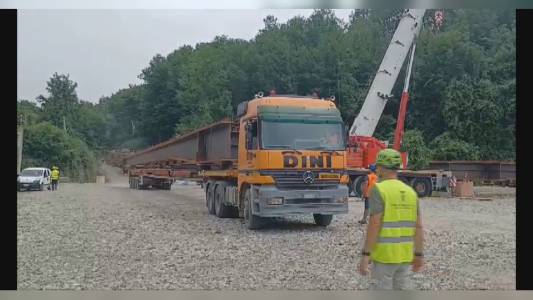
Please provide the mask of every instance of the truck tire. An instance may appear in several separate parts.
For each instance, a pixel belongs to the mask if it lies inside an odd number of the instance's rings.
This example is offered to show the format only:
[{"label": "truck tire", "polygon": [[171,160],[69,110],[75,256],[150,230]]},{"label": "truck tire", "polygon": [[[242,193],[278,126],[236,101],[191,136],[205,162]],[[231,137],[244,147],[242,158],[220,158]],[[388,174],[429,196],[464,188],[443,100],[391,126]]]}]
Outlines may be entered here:
[{"label": "truck tire", "polygon": [[232,207],[230,207],[224,204],[225,191],[225,187],[228,185],[224,182],[221,182],[216,184],[215,188],[214,197],[214,201],[215,215],[220,218],[227,218],[232,217],[233,213],[233,211]]},{"label": "truck tire", "polygon": [[262,221],[261,217],[252,214],[251,205],[252,207],[251,191],[248,187],[244,193],[244,216],[246,227],[251,230],[258,229],[262,226]]},{"label": "truck tire", "polygon": [[432,185],[431,180],[430,178],[422,177],[416,177],[418,178],[413,178],[411,181],[411,186],[415,191],[420,198],[423,197],[427,197],[431,195],[432,193]]},{"label": "truck tire", "polygon": [[214,191],[215,185],[212,181],[208,186],[206,195],[207,203],[208,213],[212,215],[215,214],[214,199]]},{"label": "truck tire", "polygon": [[350,186],[351,191],[353,192],[355,197],[362,197],[363,193],[363,185],[365,176],[364,175],[356,177],[351,181]]},{"label": "truck tire", "polygon": [[329,225],[331,222],[333,218],[333,215],[319,214],[313,214],[313,217],[316,225],[325,227]]}]

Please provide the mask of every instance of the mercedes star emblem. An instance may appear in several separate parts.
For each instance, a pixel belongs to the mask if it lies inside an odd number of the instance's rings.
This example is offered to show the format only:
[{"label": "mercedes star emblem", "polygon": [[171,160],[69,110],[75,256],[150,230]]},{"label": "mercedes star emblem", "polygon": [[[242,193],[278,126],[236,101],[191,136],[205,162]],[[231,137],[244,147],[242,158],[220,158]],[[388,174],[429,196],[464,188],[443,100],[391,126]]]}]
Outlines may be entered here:
[{"label": "mercedes star emblem", "polygon": [[313,172],[309,171],[305,171],[303,175],[303,179],[304,183],[309,184],[313,183],[315,178]]}]

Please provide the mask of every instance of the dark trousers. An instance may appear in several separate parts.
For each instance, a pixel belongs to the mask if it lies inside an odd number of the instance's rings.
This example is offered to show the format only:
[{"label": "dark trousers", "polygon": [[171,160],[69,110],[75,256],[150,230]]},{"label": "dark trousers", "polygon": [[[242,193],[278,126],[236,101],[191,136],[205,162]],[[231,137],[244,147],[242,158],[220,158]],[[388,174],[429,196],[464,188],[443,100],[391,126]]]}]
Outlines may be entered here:
[{"label": "dark trousers", "polygon": [[57,179],[53,179],[51,180],[52,186],[52,190],[57,190],[58,186],[58,181]]}]

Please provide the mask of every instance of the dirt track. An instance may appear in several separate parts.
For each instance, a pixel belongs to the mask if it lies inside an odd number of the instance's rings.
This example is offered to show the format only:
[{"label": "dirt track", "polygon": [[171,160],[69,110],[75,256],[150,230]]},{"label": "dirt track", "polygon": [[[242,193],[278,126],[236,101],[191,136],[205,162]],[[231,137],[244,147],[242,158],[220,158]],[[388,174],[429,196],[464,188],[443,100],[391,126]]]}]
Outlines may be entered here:
[{"label": "dirt track", "polygon": [[[356,222],[362,214],[362,202],[351,199],[349,214],[337,216],[328,228],[315,227],[311,216],[284,218],[259,231],[248,231],[240,219],[219,219],[207,213],[202,190],[196,186],[175,185],[171,191],[141,191],[128,189],[127,178],[118,175],[117,169],[106,167],[111,182],[105,185],[89,184],[60,184],[59,191],[23,192],[17,193],[18,213],[18,289],[330,289],[347,290],[368,288],[368,279],[355,272],[363,237],[363,228]],[[515,289],[515,199],[514,188],[475,188],[482,197],[491,197],[493,201],[480,201],[439,198],[421,199],[421,207],[425,226],[427,267],[423,273],[413,275],[414,289]]]}]

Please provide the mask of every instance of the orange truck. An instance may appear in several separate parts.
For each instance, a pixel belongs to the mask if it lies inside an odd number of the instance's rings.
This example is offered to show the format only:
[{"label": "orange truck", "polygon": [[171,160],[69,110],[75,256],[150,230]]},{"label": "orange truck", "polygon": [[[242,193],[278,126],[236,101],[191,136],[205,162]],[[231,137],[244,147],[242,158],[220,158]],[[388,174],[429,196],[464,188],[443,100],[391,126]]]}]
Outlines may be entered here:
[{"label": "orange truck", "polygon": [[348,212],[349,177],[346,170],[346,131],[340,113],[332,99],[321,99],[309,97],[279,95],[264,97],[259,93],[255,99],[241,103],[237,110],[238,120],[224,120],[146,149],[126,158],[124,162],[129,174],[131,188],[147,188],[152,187],[168,189],[174,180],[185,177],[200,180],[206,195],[206,204],[208,212],[222,218],[231,217],[243,217],[249,229],[261,228],[265,218],[301,214],[312,214],[317,225],[326,226],[330,224],[334,214],[343,214]]}]

